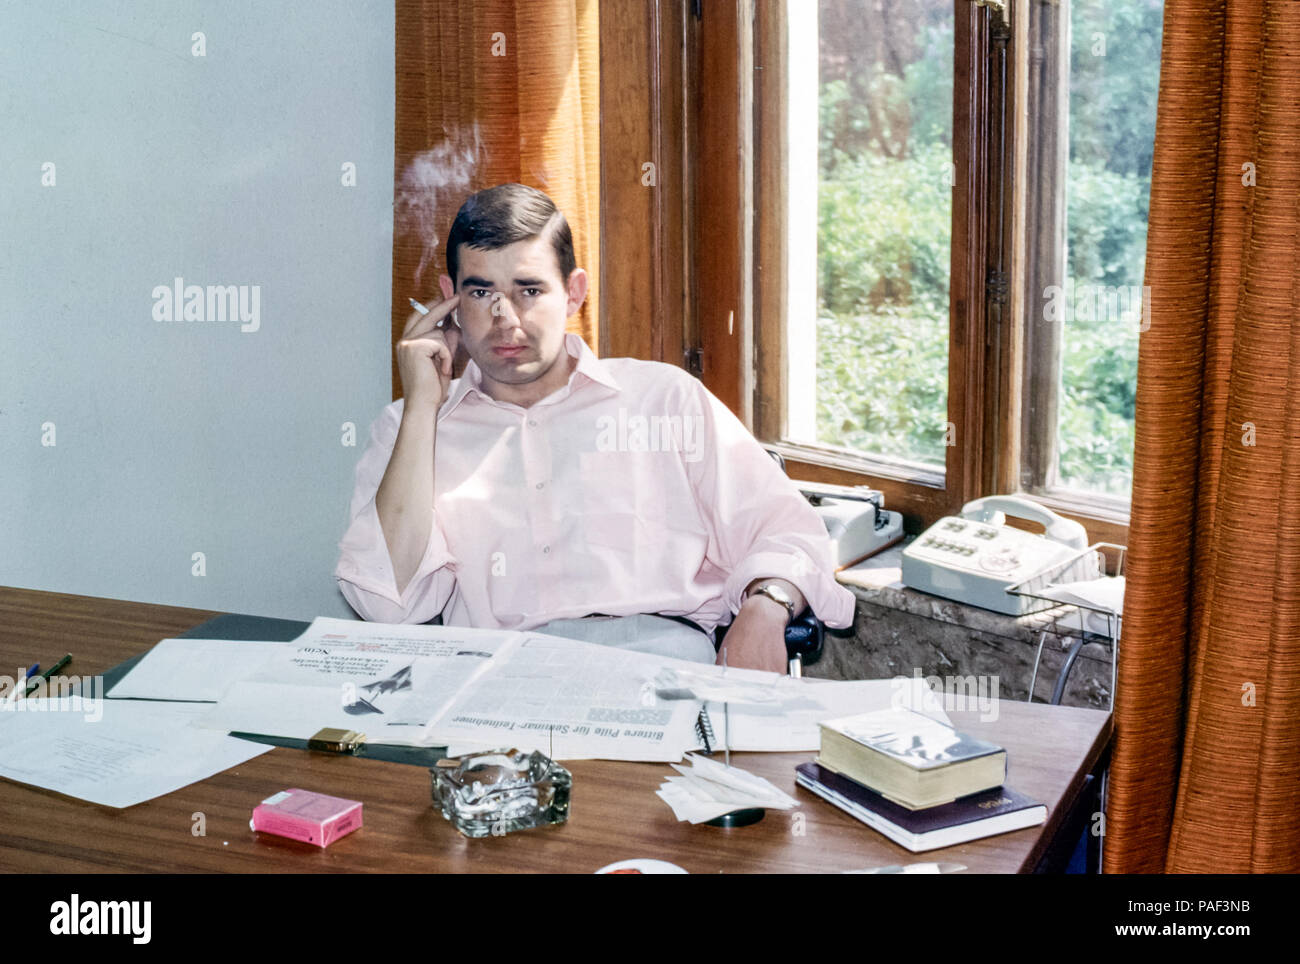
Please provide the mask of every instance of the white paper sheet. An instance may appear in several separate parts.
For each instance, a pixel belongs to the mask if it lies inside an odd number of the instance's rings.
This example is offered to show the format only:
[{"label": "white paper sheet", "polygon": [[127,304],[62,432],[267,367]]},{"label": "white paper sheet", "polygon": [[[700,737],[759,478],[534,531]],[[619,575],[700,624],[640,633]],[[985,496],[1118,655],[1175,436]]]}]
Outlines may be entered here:
[{"label": "white paper sheet", "polygon": [[686,696],[704,701],[756,704],[778,704],[782,699],[777,687],[781,677],[774,673],[761,671],[700,665],[689,667],[663,668],[654,680],[657,696],[668,698],[678,693],[678,699]]},{"label": "white paper sheet", "polygon": [[108,692],[109,697],[163,700],[216,702],[234,683],[254,673],[275,655],[291,644],[283,642],[170,638],[161,641]]},{"label": "white paper sheet", "polygon": [[360,648],[374,648],[383,652],[414,655],[434,655],[444,652],[450,644],[466,645],[478,641],[493,649],[521,634],[508,631],[443,626],[424,624],[389,624],[328,617],[317,617],[302,634],[293,641],[294,645],[305,646],[314,642],[352,644]]},{"label": "white paper sheet", "polygon": [[[1124,576],[1104,577],[1055,585],[1039,590],[1039,594],[1069,604],[1088,608],[1071,610],[1057,619],[1063,626],[1077,631],[1083,630],[1104,636],[1118,636],[1121,623],[1126,582]],[[1112,617],[1095,610],[1102,610],[1116,614]]]},{"label": "white paper sheet", "polygon": [[690,768],[676,764],[671,765],[681,776],[667,777],[656,794],[670,806],[679,820],[700,823],[739,809],[752,808],[792,809],[799,802],[768,781],[739,767],[731,766],[703,757],[689,755],[685,758],[692,764]]},{"label": "white paper sheet", "polygon": [[30,705],[19,711],[0,712],[0,776],[107,806],[123,808],[169,793],[270,751],[271,747],[192,726],[195,717],[206,709],[201,704],[112,700],[102,700],[102,717],[88,719],[78,696],[59,699],[22,701],[49,704],[40,709]]},{"label": "white paper sheet", "polygon": [[950,723],[940,696],[931,691],[923,678],[901,677],[886,680],[832,681],[804,678],[776,677],[774,691],[781,698],[773,703],[730,703],[725,713],[722,703],[708,702],[706,706],[716,739],[714,750],[723,747],[725,739],[732,751],[816,751],[820,749],[820,721],[898,706],[910,708],[945,723]]}]

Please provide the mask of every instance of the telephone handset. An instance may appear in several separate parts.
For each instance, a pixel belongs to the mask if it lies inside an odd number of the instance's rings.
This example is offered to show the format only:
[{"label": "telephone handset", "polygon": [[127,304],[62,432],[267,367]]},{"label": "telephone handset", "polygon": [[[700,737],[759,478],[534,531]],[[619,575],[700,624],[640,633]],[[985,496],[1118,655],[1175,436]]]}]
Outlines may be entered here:
[{"label": "telephone handset", "polygon": [[[965,504],[959,516],[944,517],[915,539],[903,550],[902,581],[905,586],[1005,614],[1021,615],[1051,604],[1008,593],[1007,589],[1089,547],[1085,527],[1031,500],[1015,496],[989,496]],[[1041,523],[1046,529],[1042,536],[1006,525],[1006,516]]]}]

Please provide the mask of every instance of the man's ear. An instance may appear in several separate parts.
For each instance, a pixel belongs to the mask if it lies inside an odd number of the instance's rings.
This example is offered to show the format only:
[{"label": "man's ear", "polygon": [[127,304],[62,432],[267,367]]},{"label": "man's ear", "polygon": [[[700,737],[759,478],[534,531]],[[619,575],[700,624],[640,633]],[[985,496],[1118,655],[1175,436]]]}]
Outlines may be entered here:
[{"label": "man's ear", "polygon": [[452,297],[455,292],[453,282],[449,275],[443,274],[439,278],[439,284],[444,300]]},{"label": "man's ear", "polygon": [[577,313],[583,304],[588,288],[588,278],[586,272],[580,268],[575,268],[569,277],[567,287],[567,315],[571,316]]}]

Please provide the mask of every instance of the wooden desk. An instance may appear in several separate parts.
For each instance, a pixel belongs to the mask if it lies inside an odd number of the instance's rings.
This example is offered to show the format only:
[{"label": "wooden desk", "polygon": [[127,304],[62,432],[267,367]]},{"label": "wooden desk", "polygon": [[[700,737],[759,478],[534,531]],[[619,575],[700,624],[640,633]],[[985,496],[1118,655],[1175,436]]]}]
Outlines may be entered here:
[{"label": "wooden desk", "polygon": [[[433,808],[426,768],[278,748],[224,773],[124,811],[104,807],[0,779],[0,871],[81,873],[112,872],[589,872],[619,860],[644,856],[674,862],[692,873],[827,872],[925,860],[956,860],[975,873],[1032,871],[1110,740],[1111,715],[1099,711],[1003,701],[997,720],[985,723],[973,712],[950,712],[959,728],[1006,746],[1010,759],[1010,785],[1048,805],[1046,825],[915,856],[794,783],[794,767],[814,754],[733,754],[733,762],[769,779],[801,801],[795,812],[770,811],[759,825],[732,830],[679,823],[653,792],[671,772],[666,765],[587,761],[569,763],[574,782],[571,818],[562,826],[473,841],[461,836]],[[66,674],[98,675],[165,638],[182,634],[217,613],[0,587],[0,673],[13,674],[30,660],[52,661],[69,650],[75,657]],[[251,832],[248,823],[253,805],[291,785],[364,801],[364,828],[324,850]],[[206,836],[192,835],[196,812],[206,816]]]}]

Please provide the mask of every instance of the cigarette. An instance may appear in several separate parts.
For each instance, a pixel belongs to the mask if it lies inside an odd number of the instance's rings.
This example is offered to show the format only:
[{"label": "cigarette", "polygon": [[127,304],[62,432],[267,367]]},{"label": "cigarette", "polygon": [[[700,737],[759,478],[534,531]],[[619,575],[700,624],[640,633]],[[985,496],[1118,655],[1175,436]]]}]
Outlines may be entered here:
[{"label": "cigarette", "polygon": [[[424,315],[430,314],[430,309],[413,298],[407,297],[412,308]],[[445,327],[446,319],[445,317],[437,322],[435,327],[440,328]]]}]

